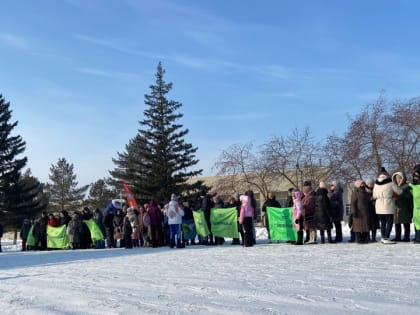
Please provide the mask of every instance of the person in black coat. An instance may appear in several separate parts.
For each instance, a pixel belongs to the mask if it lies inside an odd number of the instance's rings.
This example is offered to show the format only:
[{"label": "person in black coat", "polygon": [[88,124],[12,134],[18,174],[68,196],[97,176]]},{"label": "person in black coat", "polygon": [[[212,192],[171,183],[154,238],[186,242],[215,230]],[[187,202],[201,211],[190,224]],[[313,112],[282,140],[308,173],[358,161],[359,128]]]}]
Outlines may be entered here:
[{"label": "person in black coat", "polygon": [[249,196],[251,200],[251,205],[254,209],[254,216],[252,224],[252,232],[253,230],[252,238],[252,242],[254,246],[256,243],[256,233],[254,224],[254,220],[257,213],[257,202],[255,198],[254,193],[252,190],[249,190],[245,192],[245,195]]},{"label": "person in black coat", "polygon": [[315,214],[318,228],[320,232],[321,243],[325,243],[325,235],[324,233],[326,230],[329,243],[336,243],[332,239],[331,235],[331,231],[332,225],[330,200],[328,196],[328,191],[326,187],[325,182],[321,181],[319,187],[316,191],[315,200]]},{"label": "person in black coat", "polygon": [[38,218],[35,222],[33,232],[34,237],[35,241],[35,250],[46,250],[47,248],[47,235],[48,215],[46,211],[42,212],[41,218]]},{"label": "person in black coat", "polygon": [[107,246],[109,248],[113,248],[114,246],[114,212],[113,210],[109,210],[105,213],[103,221],[104,222],[105,234]]},{"label": "person in black coat", "polygon": [[208,245],[214,245],[214,242],[213,235],[211,232],[211,225],[210,218],[211,210],[214,206],[214,205],[209,194],[208,195],[204,189],[201,193],[202,200],[201,205],[201,209],[204,213],[204,214],[208,228],[210,232],[209,236],[205,240],[204,238],[203,244]]},{"label": "person in black coat", "polygon": [[262,212],[263,221],[263,225],[266,227],[268,235],[268,243],[271,243],[270,232],[269,227],[269,223],[267,211],[267,207],[274,207],[279,208],[281,207],[279,202],[276,199],[275,195],[271,192],[269,192],[267,196],[267,198],[263,205],[261,210]]},{"label": "person in black coat", "polygon": [[67,211],[66,210],[62,210],[60,213],[60,226],[66,225],[67,227],[68,225],[68,224],[72,219],[69,215]]},{"label": "person in black coat", "polygon": [[84,221],[85,221],[89,220],[93,218],[93,214],[92,213],[88,207],[84,207],[82,213],[82,222],[81,231],[80,248],[83,249],[87,249],[92,247],[92,240],[90,231],[88,227]]}]

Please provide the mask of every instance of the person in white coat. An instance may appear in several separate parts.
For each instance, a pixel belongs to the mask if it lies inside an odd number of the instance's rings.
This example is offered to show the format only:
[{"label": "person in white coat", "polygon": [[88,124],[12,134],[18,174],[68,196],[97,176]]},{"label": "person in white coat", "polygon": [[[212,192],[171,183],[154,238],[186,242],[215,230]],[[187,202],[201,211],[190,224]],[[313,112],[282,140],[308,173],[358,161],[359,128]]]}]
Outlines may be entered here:
[{"label": "person in white coat", "polygon": [[171,194],[171,201],[169,202],[167,211],[169,231],[170,231],[170,248],[175,248],[173,247],[182,248],[182,233],[181,235],[182,217],[184,216],[184,212],[182,206],[178,202],[178,200],[175,194]]},{"label": "person in white coat", "polygon": [[381,242],[385,244],[392,244],[396,242],[389,240],[392,229],[395,210],[395,198],[401,194],[401,189],[394,183],[384,167],[382,167],[378,177],[375,182],[373,190],[373,198],[375,201],[375,205],[376,213],[378,214],[380,222],[381,234],[382,238]]}]

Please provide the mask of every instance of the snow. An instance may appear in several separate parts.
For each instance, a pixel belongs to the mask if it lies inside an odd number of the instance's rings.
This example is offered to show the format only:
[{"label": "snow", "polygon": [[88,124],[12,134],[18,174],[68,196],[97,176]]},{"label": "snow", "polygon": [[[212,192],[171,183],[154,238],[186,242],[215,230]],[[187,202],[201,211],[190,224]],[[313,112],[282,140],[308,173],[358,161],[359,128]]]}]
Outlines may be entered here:
[{"label": "snow", "polygon": [[2,314],[206,314],[397,314],[416,314],[420,308],[419,294],[420,290],[420,247],[412,243],[400,243],[393,245],[375,243],[364,245],[349,243],[296,246],[284,243],[278,244],[267,244],[265,228],[257,228],[257,245],[250,248],[230,245],[229,240],[222,246],[190,246],[185,249],[153,248],[128,249],[72,250],[33,252],[14,251],[12,246],[4,245],[6,251],[0,254],[0,309]]}]

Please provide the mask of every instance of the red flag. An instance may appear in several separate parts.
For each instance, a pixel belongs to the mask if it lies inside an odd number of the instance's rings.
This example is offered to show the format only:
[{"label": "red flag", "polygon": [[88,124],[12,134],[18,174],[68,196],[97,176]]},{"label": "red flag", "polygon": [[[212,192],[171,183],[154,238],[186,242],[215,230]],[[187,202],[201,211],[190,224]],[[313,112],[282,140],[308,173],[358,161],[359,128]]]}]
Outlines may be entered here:
[{"label": "red flag", "polygon": [[128,187],[125,181],[122,182],[122,183],[124,191],[125,191],[127,200],[129,207],[135,208],[135,209],[139,210],[138,204],[137,203],[131,192]]}]

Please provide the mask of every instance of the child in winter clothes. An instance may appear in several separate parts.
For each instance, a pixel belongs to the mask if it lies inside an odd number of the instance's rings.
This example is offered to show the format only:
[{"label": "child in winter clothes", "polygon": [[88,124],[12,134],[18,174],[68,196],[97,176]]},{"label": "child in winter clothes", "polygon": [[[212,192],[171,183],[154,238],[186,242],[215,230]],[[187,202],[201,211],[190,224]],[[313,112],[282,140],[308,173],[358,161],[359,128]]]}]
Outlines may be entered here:
[{"label": "child in winter clothes", "polygon": [[295,224],[295,228],[297,232],[298,236],[298,238],[295,244],[296,245],[303,245],[303,228],[304,214],[302,202],[302,196],[303,196],[302,192],[298,190],[294,190],[293,192],[292,190],[293,208],[293,220]]},{"label": "child in winter clothes", "polygon": [[246,195],[242,195],[240,198],[241,204],[239,223],[242,224],[244,232],[244,246],[247,247],[253,246],[254,242],[253,241],[253,225],[254,207],[252,207],[251,202],[251,197]]},{"label": "child in winter clothes", "polygon": [[[182,208],[178,203],[176,195],[172,193],[171,200],[168,205],[168,210],[167,210],[169,230],[170,234],[169,238],[170,238],[169,242],[170,248],[175,248],[173,247],[181,248],[182,246],[181,230],[182,218],[184,216],[184,212]],[[175,235],[176,237],[176,244],[175,241]]]}]

